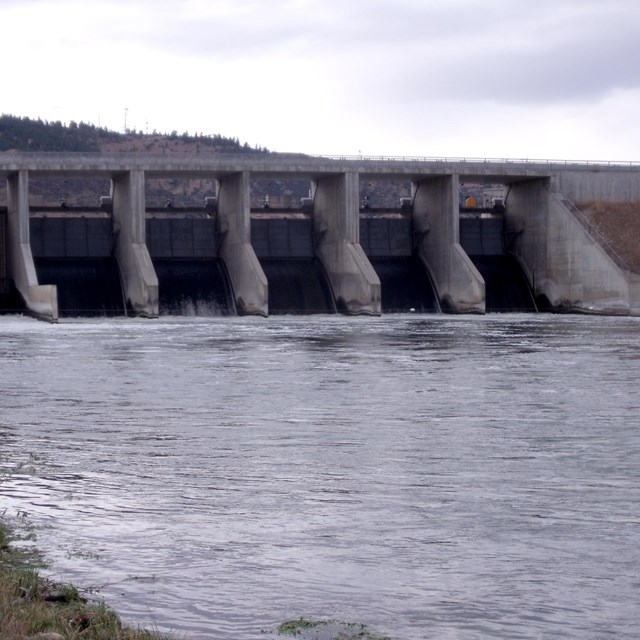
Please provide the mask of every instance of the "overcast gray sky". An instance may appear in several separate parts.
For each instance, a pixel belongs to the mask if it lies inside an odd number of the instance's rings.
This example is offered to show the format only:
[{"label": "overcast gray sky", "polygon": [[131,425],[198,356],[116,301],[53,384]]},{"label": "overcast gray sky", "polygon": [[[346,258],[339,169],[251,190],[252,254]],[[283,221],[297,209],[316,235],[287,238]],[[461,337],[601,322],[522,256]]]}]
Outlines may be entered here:
[{"label": "overcast gray sky", "polygon": [[142,131],[218,133],[277,151],[352,155],[609,160],[640,160],[640,2],[633,0],[91,0],[0,0],[0,20],[4,55],[1,112],[50,120],[90,122],[121,131],[126,126]]}]

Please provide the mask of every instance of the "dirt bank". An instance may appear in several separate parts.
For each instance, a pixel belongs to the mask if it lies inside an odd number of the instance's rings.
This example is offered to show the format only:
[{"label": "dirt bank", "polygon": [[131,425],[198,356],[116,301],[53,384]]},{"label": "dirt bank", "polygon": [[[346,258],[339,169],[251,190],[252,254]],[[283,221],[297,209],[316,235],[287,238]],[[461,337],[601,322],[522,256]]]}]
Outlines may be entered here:
[{"label": "dirt bank", "polygon": [[640,273],[640,203],[593,201],[592,202],[576,203],[576,206],[594,226],[614,250],[623,260],[629,269],[634,272]]}]

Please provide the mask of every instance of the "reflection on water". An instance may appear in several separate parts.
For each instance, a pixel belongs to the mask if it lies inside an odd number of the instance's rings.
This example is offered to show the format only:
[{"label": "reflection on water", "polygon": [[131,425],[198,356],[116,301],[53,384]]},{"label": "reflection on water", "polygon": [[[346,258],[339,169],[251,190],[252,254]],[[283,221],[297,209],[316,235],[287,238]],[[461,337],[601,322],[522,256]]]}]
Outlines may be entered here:
[{"label": "reflection on water", "polygon": [[640,321],[636,319],[514,315],[477,317],[407,316],[352,318],[333,316],[303,317],[72,321],[53,326],[21,318],[0,318],[0,461],[3,467],[30,460],[0,491],[0,510],[27,512],[53,562],[54,572],[84,585],[106,585],[103,594],[128,620],[187,633],[193,638],[254,639],[283,620],[304,616],[362,622],[399,640],[430,638],[633,638],[640,621],[638,608],[640,422]]}]

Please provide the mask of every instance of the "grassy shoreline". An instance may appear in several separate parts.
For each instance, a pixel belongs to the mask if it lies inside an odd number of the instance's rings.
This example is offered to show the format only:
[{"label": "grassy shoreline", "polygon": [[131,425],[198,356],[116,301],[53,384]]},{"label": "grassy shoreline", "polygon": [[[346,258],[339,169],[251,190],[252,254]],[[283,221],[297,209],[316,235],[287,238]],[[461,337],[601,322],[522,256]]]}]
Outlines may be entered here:
[{"label": "grassy shoreline", "polygon": [[115,612],[102,603],[89,602],[73,585],[55,582],[40,575],[39,571],[44,566],[38,552],[24,551],[12,544],[14,540],[11,529],[0,519],[0,638],[6,640],[172,640],[172,636],[142,629],[136,629],[124,626]]},{"label": "grassy shoreline", "polygon": [[[38,550],[25,550],[15,545],[14,530],[4,522],[0,512],[0,640],[177,640],[176,636],[142,628],[134,628],[123,625],[117,613],[101,602],[88,601],[74,585],[54,581],[40,575],[39,570],[47,567]],[[314,620],[301,617],[281,623],[275,630],[262,630],[261,638],[289,636],[301,640],[391,640],[388,636],[377,635],[369,631],[366,625],[359,623],[347,623],[334,620]]]}]

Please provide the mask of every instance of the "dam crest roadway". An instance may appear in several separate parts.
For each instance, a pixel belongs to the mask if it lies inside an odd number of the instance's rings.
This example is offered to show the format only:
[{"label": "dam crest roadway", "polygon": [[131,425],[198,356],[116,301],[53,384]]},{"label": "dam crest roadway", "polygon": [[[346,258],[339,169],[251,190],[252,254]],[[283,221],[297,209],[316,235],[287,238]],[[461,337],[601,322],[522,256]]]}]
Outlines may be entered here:
[{"label": "dam crest roadway", "polygon": [[[640,202],[640,167],[635,164],[411,159],[336,158],[283,154],[219,154],[215,156],[138,156],[65,153],[1,153],[0,173],[6,184],[6,206],[0,202],[0,305],[6,310],[18,309],[55,323],[60,316],[109,311],[147,317],[176,311],[186,291],[194,303],[206,299],[221,313],[265,316],[274,313],[335,313],[375,315],[396,311],[471,313],[511,310],[640,315],[640,279],[594,231],[575,205],[590,202]],[[109,179],[110,193],[96,195],[96,212],[37,210],[29,181],[43,179]],[[155,211],[147,205],[147,180],[211,180],[211,193],[199,211]],[[251,183],[256,180],[301,180],[309,183],[309,195],[288,210],[251,210]],[[371,181],[400,180],[410,184],[410,193],[392,210],[376,211],[362,205],[361,184]],[[491,208],[460,207],[460,187],[464,184],[500,184],[506,196]]]}]

